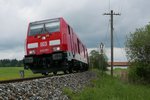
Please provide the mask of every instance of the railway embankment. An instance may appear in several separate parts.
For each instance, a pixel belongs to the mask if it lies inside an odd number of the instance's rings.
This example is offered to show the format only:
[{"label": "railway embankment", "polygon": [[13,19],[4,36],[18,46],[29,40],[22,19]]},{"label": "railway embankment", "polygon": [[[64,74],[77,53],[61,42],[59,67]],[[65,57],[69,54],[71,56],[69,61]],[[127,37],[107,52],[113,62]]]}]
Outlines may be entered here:
[{"label": "railway embankment", "polygon": [[94,72],[90,71],[85,71],[87,72],[77,73],[69,74],[58,76],[49,77],[45,78],[32,80],[28,81],[19,82],[3,84],[0,84],[0,100],[19,100],[23,99],[36,100],[69,100],[69,97],[63,93],[63,89],[66,88],[70,88],[74,91],[78,91],[82,89],[85,86],[89,84],[92,79],[96,78],[96,74]]}]

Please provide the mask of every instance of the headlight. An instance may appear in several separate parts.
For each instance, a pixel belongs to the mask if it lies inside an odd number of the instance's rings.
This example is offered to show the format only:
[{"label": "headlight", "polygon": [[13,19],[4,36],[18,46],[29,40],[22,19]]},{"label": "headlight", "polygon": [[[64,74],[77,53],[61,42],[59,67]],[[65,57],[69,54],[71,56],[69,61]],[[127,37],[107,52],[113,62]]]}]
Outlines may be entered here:
[{"label": "headlight", "polygon": [[47,38],[44,36],[43,35],[42,40],[45,40]]},{"label": "headlight", "polygon": [[29,54],[35,54],[35,50],[29,50]]},{"label": "headlight", "polygon": [[59,51],[60,49],[60,47],[53,47],[53,51]]}]

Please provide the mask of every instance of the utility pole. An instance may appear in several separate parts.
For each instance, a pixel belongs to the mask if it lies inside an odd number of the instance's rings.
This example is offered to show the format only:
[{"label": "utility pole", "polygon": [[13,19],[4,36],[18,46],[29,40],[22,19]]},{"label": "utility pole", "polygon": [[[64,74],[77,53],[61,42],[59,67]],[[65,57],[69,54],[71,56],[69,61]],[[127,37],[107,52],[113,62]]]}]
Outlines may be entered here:
[{"label": "utility pole", "polygon": [[113,76],[113,28],[114,30],[113,25],[113,15],[122,15],[118,13],[114,13],[112,9],[110,13],[104,13],[104,15],[110,15],[111,19],[111,23],[110,21],[111,25],[111,76]]}]

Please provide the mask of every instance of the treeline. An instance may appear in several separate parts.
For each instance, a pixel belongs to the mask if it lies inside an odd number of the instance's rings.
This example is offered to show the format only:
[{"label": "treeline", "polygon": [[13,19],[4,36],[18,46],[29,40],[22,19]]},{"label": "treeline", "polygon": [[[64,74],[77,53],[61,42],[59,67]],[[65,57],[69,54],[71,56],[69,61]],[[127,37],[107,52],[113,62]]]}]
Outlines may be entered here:
[{"label": "treeline", "polygon": [[23,67],[23,60],[11,59],[4,59],[0,60],[0,67]]}]

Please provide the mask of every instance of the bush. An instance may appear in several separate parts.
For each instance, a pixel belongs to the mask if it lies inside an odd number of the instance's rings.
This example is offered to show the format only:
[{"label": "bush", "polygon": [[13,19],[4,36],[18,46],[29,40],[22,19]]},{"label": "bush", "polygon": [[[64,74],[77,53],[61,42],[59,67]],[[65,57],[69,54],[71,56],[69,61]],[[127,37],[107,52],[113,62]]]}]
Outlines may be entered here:
[{"label": "bush", "polygon": [[136,29],[136,31],[135,32],[130,34],[131,35],[127,38],[126,45],[126,50],[129,61],[131,62],[129,68],[129,80],[133,82],[148,83],[150,83],[150,25],[148,25],[144,28]]},{"label": "bush", "polygon": [[108,62],[107,64],[108,59],[106,55],[104,54],[99,54],[99,52],[95,50],[92,50],[90,53],[89,59],[90,61],[90,66],[94,68],[96,68],[100,70],[106,71],[107,70]]},{"label": "bush", "polygon": [[147,83],[150,83],[150,70],[149,65],[146,65],[142,63],[138,62],[134,63],[136,62],[132,63],[130,67],[129,68],[129,80],[130,82],[139,83],[145,83],[143,84]]}]

